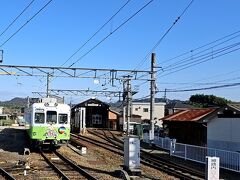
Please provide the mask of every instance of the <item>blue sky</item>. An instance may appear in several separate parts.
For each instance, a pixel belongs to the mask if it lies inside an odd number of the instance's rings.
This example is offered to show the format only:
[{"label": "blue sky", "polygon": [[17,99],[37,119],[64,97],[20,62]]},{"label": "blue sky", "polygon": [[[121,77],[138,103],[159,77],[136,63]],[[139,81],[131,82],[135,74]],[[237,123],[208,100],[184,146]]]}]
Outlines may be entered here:
[{"label": "blue sky", "polygon": [[[2,64],[12,65],[60,66],[100,27],[127,1],[123,0],[90,0],[86,1],[72,0],[53,0],[45,9],[16,35],[0,48],[4,50],[4,60]],[[74,67],[129,69],[148,69],[150,65],[150,58],[141,66],[137,66],[182,12],[190,2],[189,0],[173,0],[165,1],[155,0],[142,11],[112,35],[99,46],[77,63]],[[225,0],[195,0],[190,7],[155,50],[158,65],[164,68],[180,59],[172,61],[166,61],[182,53],[187,52],[200,46],[240,30],[240,25],[239,21],[240,15],[239,9],[240,1],[236,0],[229,1]],[[161,77],[161,73],[157,81],[158,89],[183,89],[207,87],[192,83],[211,83],[219,81],[226,83],[236,83],[240,75],[239,50],[226,55],[172,74]],[[1,87],[0,92],[0,100],[8,100],[14,97],[21,97],[32,96],[31,91],[45,91],[46,79],[33,77],[0,76]],[[93,39],[64,66],[70,65],[139,9],[149,1],[145,0],[131,0],[123,10]],[[31,0],[20,1],[14,0],[2,0],[0,7],[0,34],[10,22],[29,4]],[[239,86],[228,88],[189,92],[167,93],[167,98],[185,100],[189,98],[191,94],[200,93],[217,95],[240,102]],[[53,89],[87,89],[102,90],[102,81],[98,86],[89,79],[66,79],[57,78],[50,84]],[[30,7],[4,35],[0,36],[0,45],[47,2],[47,0],[36,0]],[[139,87],[139,92],[134,98],[140,98],[149,94],[149,82]],[[74,102],[85,99],[88,97],[66,97]],[[236,38],[221,46],[222,47],[238,42],[240,38]],[[158,93],[155,97],[162,97],[164,93]],[[220,84],[216,83],[207,86],[215,86]],[[108,89],[117,90],[109,85]],[[136,86],[142,82],[133,82]],[[213,52],[218,48],[212,48]],[[236,79],[227,81],[225,79]],[[106,99],[99,96],[99,99]]]}]

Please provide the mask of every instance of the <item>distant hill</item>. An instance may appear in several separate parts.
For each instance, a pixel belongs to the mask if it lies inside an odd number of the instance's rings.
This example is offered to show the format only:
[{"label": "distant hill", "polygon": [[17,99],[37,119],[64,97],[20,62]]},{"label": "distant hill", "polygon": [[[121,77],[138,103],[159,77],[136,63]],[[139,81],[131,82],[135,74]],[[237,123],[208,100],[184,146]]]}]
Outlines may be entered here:
[{"label": "distant hill", "polygon": [[17,97],[15,98],[14,98],[8,101],[0,101],[0,106],[6,106],[10,107],[8,106],[17,107],[25,107],[27,104],[27,98],[21,98]]},{"label": "distant hill", "polygon": [[[28,100],[29,99],[25,98],[16,97],[8,101],[0,101],[0,106],[11,107],[27,107]],[[32,104],[39,101],[39,98],[30,98],[29,101],[30,104]],[[62,103],[63,99],[61,97],[55,96],[50,96],[53,98],[57,98],[57,102],[60,103]]]},{"label": "distant hill", "polygon": [[[15,98],[14,98],[8,101],[0,101],[0,106],[11,107],[27,107],[27,100],[28,102],[27,98],[23,98],[17,97]],[[30,103],[37,102],[38,98],[30,98]]]}]

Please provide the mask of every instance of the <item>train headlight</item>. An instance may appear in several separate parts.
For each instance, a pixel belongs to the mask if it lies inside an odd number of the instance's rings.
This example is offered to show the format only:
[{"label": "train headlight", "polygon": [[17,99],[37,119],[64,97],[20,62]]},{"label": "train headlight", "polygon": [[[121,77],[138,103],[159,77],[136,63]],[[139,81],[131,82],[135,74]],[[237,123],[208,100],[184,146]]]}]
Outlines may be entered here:
[{"label": "train headlight", "polygon": [[34,131],[32,135],[35,136],[36,136],[37,133],[35,132]]}]

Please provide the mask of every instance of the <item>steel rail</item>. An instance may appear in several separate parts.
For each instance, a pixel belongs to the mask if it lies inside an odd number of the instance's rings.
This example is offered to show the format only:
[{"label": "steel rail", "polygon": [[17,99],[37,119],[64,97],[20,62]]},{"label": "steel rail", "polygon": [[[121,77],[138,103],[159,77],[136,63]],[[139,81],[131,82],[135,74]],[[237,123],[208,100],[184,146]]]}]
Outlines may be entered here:
[{"label": "steel rail", "polygon": [[[181,179],[197,179],[189,176],[192,176],[190,175],[202,178],[204,178],[204,173],[202,173],[191,168],[171,162],[163,158],[161,158],[150,153],[144,152],[146,151],[141,150],[141,158],[142,156],[141,162],[147,165],[149,165],[150,163],[152,167],[155,168],[155,167],[167,173],[170,173],[176,177],[178,177]],[[105,137],[101,137],[100,135],[95,132],[90,131],[90,133],[91,133],[111,143],[120,148],[122,148],[124,147],[118,144],[120,143],[113,142],[110,138],[106,137],[106,136],[105,132],[104,135],[100,134]],[[93,142],[93,140],[97,142],[99,140],[95,140],[91,138],[90,138]],[[149,163],[147,164],[147,160]],[[186,174],[189,173],[189,175]],[[161,169],[159,168],[162,167]],[[143,159],[145,160],[142,160]]]},{"label": "steel rail", "polygon": [[0,166],[0,174],[4,177],[6,178],[4,179],[11,180],[17,180],[15,178],[2,168]]},{"label": "steel rail", "polygon": [[66,162],[73,168],[78,171],[78,172],[89,180],[97,180],[96,178],[91,175],[86,171],[82,168],[81,168],[77,165],[75,164],[71,161],[59,153],[60,152],[55,151],[55,154],[60,158]]},{"label": "steel rail", "polygon": [[160,164],[154,163],[150,161],[146,158],[147,159],[142,160],[144,159],[141,159],[141,163],[148,166],[153,168],[164,172],[177,178],[180,178],[182,180],[195,180],[200,178],[189,177],[191,176],[188,175],[183,174],[185,173],[179,172],[168,167],[162,164]]},{"label": "steel rail", "polygon": [[192,168],[190,168],[186,166],[177,164],[169,161],[163,158],[161,158],[153,154],[146,152],[145,152],[141,150],[141,154],[144,156],[141,156],[147,159],[147,160],[151,160],[153,163],[162,164],[169,166],[170,166],[175,169],[182,171],[183,173],[186,172],[191,173],[191,175],[203,178],[205,177],[205,174],[202,172],[196,170]]},{"label": "steel rail", "polygon": [[41,150],[40,152],[42,156],[45,160],[52,168],[55,172],[61,176],[61,179],[66,180],[70,180],[64,173],[51,162],[45,155]]}]

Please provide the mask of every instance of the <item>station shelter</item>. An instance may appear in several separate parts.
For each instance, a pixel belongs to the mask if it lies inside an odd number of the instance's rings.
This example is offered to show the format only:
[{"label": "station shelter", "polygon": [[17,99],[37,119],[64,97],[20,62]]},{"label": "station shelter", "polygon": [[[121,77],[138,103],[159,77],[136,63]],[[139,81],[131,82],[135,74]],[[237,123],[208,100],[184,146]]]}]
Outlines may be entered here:
[{"label": "station shelter", "polygon": [[101,101],[100,100],[91,98],[74,106],[71,110],[71,127],[73,132],[79,133],[85,128],[106,128],[110,129],[115,130],[118,128],[118,113],[114,112],[115,111],[110,110],[110,106],[106,103]]}]

